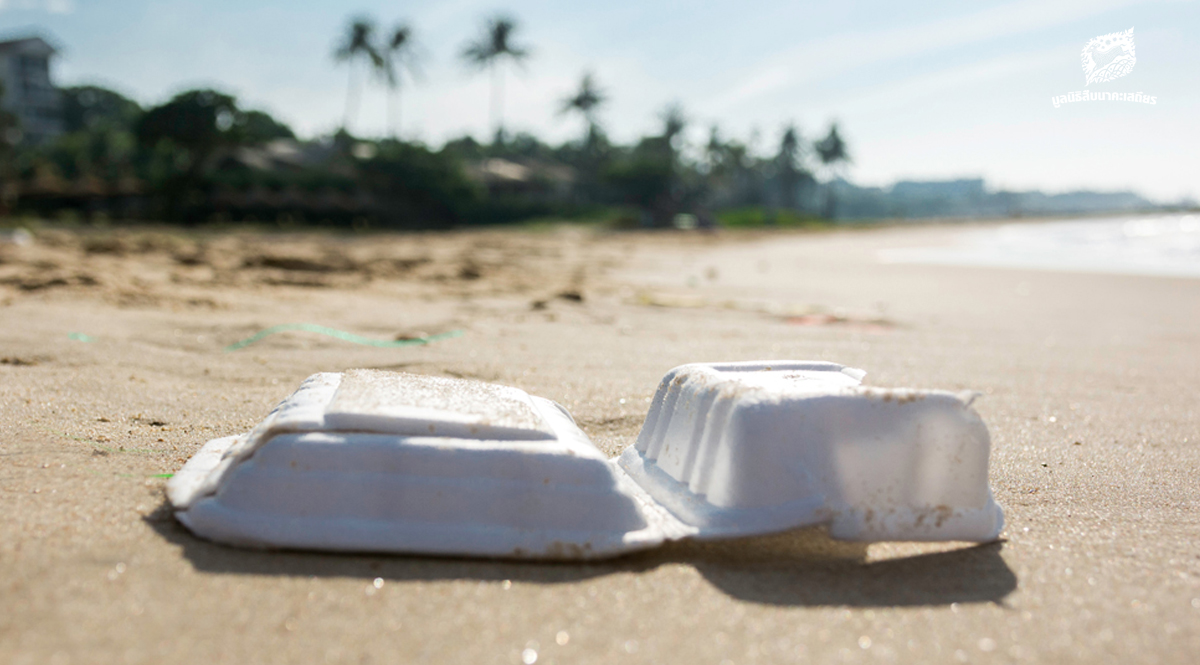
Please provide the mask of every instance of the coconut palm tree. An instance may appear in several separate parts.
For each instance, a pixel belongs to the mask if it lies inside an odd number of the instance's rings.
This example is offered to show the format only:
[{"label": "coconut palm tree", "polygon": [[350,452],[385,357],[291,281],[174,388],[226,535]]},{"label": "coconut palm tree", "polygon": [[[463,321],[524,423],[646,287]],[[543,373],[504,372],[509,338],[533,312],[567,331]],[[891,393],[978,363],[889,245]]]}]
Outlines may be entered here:
[{"label": "coconut palm tree", "polygon": [[813,146],[829,178],[826,185],[825,216],[831,219],[836,216],[836,203],[834,178],[837,173],[839,165],[851,161],[845,142],[840,136],[836,122],[830,124],[829,133]]},{"label": "coconut palm tree", "polygon": [[478,39],[465,45],[460,56],[472,67],[490,70],[492,81],[492,95],[489,114],[498,142],[503,140],[503,95],[504,81],[503,60],[507,59],[515,63],[520,63],[529,56],[529,50],[512,42],[512,37],[518,27],[516,21],[508,16],[498,15],[486,21]]},{"label": "coconut palm tree", "polygon": [[799,132],[793,123],[789,123],[785,128],[780,144],[779,152],[776,158],[776,167],[779,184],[779,196],[781,207],[794,210],[797,206],[797,187],[800,181],[802,172],[801,159],[801,140]]},{"label": "coconut palm tree", "polygon": [[600,128],[596,118],[596,110],[606,102],[606,94],[597,86],[592,72],[585,72],[576,93],[563,98],[558,114],[563,115],[577,113],[582,116],[586,123],[586,129],[574,165],[577,171],[576,193],[582,200],[594,199],[599,194],[599,174],[602,162],[608,150],[608,141]]},{"label": "coconut palm tree", "polygon": [[660,114],[660,118],[663,123],[663,137],[667,142],[670,147],[674,150],[678,148],[676,138],[682,139],[682,135],[687,125],[687,118],[681,104],[677,102],[673,102],[666,107]]},{"label": "coconut palm tree", "polygon": [[579,113],[590,126],[596,124],[595,117],[595,110],[607,100],[606,94],[596,85],[592,72],[586,72],[582,77],[579,89],[576,93],[564,99],[559,114]]},{"label": "coconut palm tree", "polygon": [[726,146],[721,136],[720,130],[718,125],[714,124],[710,126],[708,140],[704,147],[704,165],[708,174],[712,176],[718,175],[721,170],[724,154],[726,150]]},{"label": "coconut palm tree", "polygon": [[830,125],[829,133],[814,145],[822,164],[833,168],[840,162],[849,162],[850,158],[844,140],[840,137],[836,121]]},{"label": "coconut palm tree", "polygon": [[374,43],[375,23],[370,17],[360,16],[352,19],[348,24],[345,32],[334,52],[334,61],[347,63],[349,76],[343,129],[348,132],[352,121],[357,115],[361,84],[355,73],[356,63],[365,60],[373,70],[378,70],[383,64],[383,58]]},{"label": "coconut palm tree", "polygon": [[389,92],[387,102],[388,127],[394,139],[398,132],[400,108],[396,99],[396,113],[393,119],[393,98],[400,87],[405,70],[411,79],[419,74],[418,66],[418,55],[411,25],[401,22],[391,32],[385,43],[381,45],[381,66],[376,69],[384,80]]},{"label": "coconut palm tree", "polygon": [[581,79],[580,86],[577,92],[563,100],[559,112],[561,116],[571,113],[579,113],[584,119],[587,126],[583,144],[584,150],[589,150],[595,147],[601,141],[603,136],[595,116],[597,109],[606,102],[607,96],[597,85],[591,72],[586,72]]}]

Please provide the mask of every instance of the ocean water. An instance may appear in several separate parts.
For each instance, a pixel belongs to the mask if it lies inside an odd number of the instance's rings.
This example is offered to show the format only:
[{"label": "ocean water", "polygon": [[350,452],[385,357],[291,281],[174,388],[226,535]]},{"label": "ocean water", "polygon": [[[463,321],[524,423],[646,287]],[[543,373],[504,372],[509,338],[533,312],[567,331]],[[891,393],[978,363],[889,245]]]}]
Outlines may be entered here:
[{"label": "ocean water", "polygon": [[879,259],[886,263],[910,263],[1010,268],[1079,272],[1200,278],[1200,214],[1173,214],[1153,216],[1110,217],[1066,221],[1013,223],[994,228],[963,230],[950,246],[884,249],[879,252]]}]

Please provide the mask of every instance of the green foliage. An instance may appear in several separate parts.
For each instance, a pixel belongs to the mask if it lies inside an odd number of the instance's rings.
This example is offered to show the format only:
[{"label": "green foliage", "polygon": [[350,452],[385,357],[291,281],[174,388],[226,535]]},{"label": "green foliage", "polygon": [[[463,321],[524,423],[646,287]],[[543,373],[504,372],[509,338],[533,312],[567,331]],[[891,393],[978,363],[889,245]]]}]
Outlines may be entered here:
[{"label": "green foliage", "polygon": [[137,121],[136,134],[140,144],[144,147],[153,149],[165,142],[186,152],[189,169],[194,171],[200,168],[204,159],[219,147],[238,143],[241,137],[240,125],[244,122],[232,96],[208,89],[188,91],[175,96],[165,104],[150,109]]},{"label": "green foliage", "polygon": [[785,228],[820,228],[828,226],[828,222],[819,217],[784,209],[777,210],[756,206],[721,210],[716,216],[720,226],[731,228],[753,228],[770,226]]},{"label": "green foliage", "polygon": [[[353,136],[347,128],[357,101],[355,66],[364,63],[392,90],[400,84],[402,68],[415,75],[413,29],[403,22],[385,36],[377,33],[375,21],[363,16],[348,23],[333,57],[351,65],[345,124],[332,138],[297,140],[291,128],[262,111],[241,109],[233,96],[213,89],[189,90],[147,110],[116,92],[94,85],[63,90],[66,132],[51,145],[4,152],[7,142],[0,142],[0,184],[10,191],[14,173],[23,178],[31,207],[88,218],[97,212],[111,217],[109,206],[132,202],[146,215],[168,221],[296,219],[337,225],[368,224],[398,228],[434,228],[541,218],[574,218],[617,209],[629,223],[668,226],[681,212],[731,227],[810,226],[820,222],[803,211],[822,207],[813,203],[824,190],[826,215],[833,216],[834,200],[829,188],[820,189],[810,171],[809,160],[832,175],[850,156],[835,124],[821,141],[808,142],[793,125],[784,126],[777,154],[753,154],[754,138],[747,143],[723,139],[715,126],[698,160],[687,144],[688,119],[681,106],[672,103],[659,114],[660,128],[630,145],[613,145],[599,124],[596,113],[608,98],[589,72],[581,77],[577,90],[561,99],[560,114],[577,114],[585,123],[585,135],[555,147],[526,132],[508,138],[503,131],[503,66],[527,58],[530,50],[514,42],[517,22],[501,15],[486,22],[478,39],[466,45],[461,54],[470,65],[493,70],[495,140],[485,145],[470,137],[449,141],[439,150],[394,139],[372,140]],[[15,127],[16,118],[0,113],[0,138]]]},{"label": "green foliage", "polygon": [[151,175],[163,177],[176,174],[195,179],[207,165],[207,161],[220,149],[265,143],[278,138],[295,138],[292,130],[263,111],[242,111],[233,96],[209,89],[199,89],[180,93],[164,104],[150,108],[135,123],[136,139],[150,163]]},{"label": "green foliage", "polygon": [[91,176],[107,179],[117,178],[124,174],[133,173],[137,152],[136,139],[129,131],[101,126],[90,130],[81,130],[62,135],[44,151],[45,156],[56,164],[59,170],[65,177],[72,178]]},{"label": "green foliage", "polygon": [[595,116],[596,110],[606,102],[608,96],[597,86],[592,72],[586,72],[583,76],[577,92],[563,100],[560,109],[559,114],[578,113],[584,117],[590,127],[594,127],[596,123]]},{"label": "green foliage", "polygon": [[250,110],[239,115],[238,119],[241,142],[252,144],[264,143],[278,139],[294,139],[295,135],[291,128],[264,112],[255,110]]},{"label": "green foliage", "polygon": [[20,147],[4,167],[10,184],[6,187],[8,203],[37,213],[62,219],[80,216],[75,208],[87,206],[88,199],[109,189],[126,192],[133,189],[139,160],[136,140],[131,130],[141,111],[138,105],[117,93],[93,85],[64,89],[65,125],[68,131],[49,144]]},{"label": "green foliage", "polygon": [[626,158],[615,160],[602,171],[601,177],[603,182],[611,187],[616,192],[620,202],[646,209],[661,208],[669,203],[673,173],[673,168],[669,155],[653,142],[662,139],[646,139]]},{"label": "green foliage", "polygon": [[783,208],[795,210],[798,206],[801,185],[809,185],[813,183],[813,179],[811,175],[804,167],[802,160],[803,156],[800,135],[795,126],[788,124],[781,138],[779,151],[774,161],[774,167],[777,175],[779,196],[778,201]]},{"label": "green foliage", "polygon": [[[16,135],[19,130],[19,122],[16,116],[12,113],[0,106],[0,154],[7,154],[16,142]],[[5,94],[4,82],[0,80],[0,102],[3,101]]]},{"label": "green foliage", "polygon": [[[814,148],[831,181],[838,174],[839,166],[851,161],[846,144],[839,134],[837,124],[832,123],[826,136],[814,144]],[[823,207],[824,216],[831,219],[837,217],[837,196],[833,187],[827,187],[825,193],[825,199]]]},{"label": "green foliage", "polygon": [[672,147],[677,137],[680,136],[687,126],[687,119],[682,106],[676,102],[667,106],[660,115],[663,125],[663,136]]},{"label": "green foliage", "polygon": [[512,137],[500,142],[495,142],[487,147],[488,155],[493,157],[512,158],[533,158],[551,160],[556,159],[556,151],[551,147],[543,143],[535,136],[525,132],[521,132]]},{"label": "green foliage", "polygon": [[488,155],[488,147],[477,142],[473,137],[468,135],[460,138],[447,141],[443,146],[442,151],[445,154],[461,161],[473,161],[482,159]]},{"label": "green foliage", "polygon": [[360,181],[363,187],[375,197],[379,205],[381,224],[393,227],[424,228],[450,227],[476,216],[483,199],[482,192],[466,178],[461,169],[459,161],[445,151],[433,152],[423,146],[395,141],[384,141],[379,144],[375,156],[359,163]]},{"label": "green foliage", "polygon": [[[0,104],[0,217],[7,217],[17,200],[17,190],[15,184],[15,166],[12,158],[13,146],[19,139],[19,124],[15,115],[5,109]],[[4,101],[4,83],[0,80],[0,102]]]},{"label": "green foliage", "polygon": [[518,27],[515,19],[502,15],[498,15],[486,21],[478,39],[465,45],[462,51],[462,58],[468,63],[479,68],[487,68],[504,58],[519,62],[529,56],[529,50],[513,43],[512,38]]},{"label": "green foliage", "polygon": [[383,66],[383,57],[375,42],[375,34],[376,30],[375,21],[367,16],[359,16],[352,19],[347,26],[346,31],[334,52],[334,59],[340,62],[351,62],[365,57],[376,66]]},{"label": "green foliage", "polygon": [[97,86],[90,85],[70,87],[62,89],[64,131],[69,134],[82,131],[92,131],[106,129],[132,132],[143,110],[139,104],[114,91]]},{"label": "green foliage", "polygon": [[832,123],[825,137],[815,143],[814,147],[823,165],[835,165],[841,162],[847,162],[851,161],[845,142],[839,135],[837,124]]},{"label": "green foliage", "polygon": [[703,186],[693,165],[684,163],[680,156],[687,120],[679,104],[671,104],[662,113],[663,130],[661,135],[643,138],[631,151],[617,156],[601,169],[601,181],[615,193],[615,202],[640,208],[648,214],[655,225],[662,226],[669,224],[677,213],[693,207],[700,201]]}]

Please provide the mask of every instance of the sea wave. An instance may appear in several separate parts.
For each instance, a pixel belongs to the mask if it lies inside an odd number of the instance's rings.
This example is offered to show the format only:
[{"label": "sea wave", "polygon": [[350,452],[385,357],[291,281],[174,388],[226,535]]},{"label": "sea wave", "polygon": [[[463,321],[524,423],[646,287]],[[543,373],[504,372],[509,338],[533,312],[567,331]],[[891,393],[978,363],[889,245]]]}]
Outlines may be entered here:
[{"label": "sea wave", "polygon": [[1172,214],[1151,216],[1081,219],[1066,221],[1012,223],[993,228],[965,230],[948,246],[899,248],[880,250],[879,259],[886,263],[908,263],[1030,269],[1043,270],[1200,278],[1200,214]]}]

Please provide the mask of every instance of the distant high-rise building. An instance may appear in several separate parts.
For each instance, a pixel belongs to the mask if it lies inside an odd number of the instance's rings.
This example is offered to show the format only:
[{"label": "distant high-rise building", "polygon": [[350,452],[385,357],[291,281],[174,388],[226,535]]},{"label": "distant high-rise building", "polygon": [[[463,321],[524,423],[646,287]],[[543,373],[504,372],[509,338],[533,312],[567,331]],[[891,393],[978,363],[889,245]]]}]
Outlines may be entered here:
[{"label": "distant high-rise building", "polygon": [[52,83],[50,75],[50,59],[57,54],[57,49],[41,37],[34,36],[0,42],[0,81],[4,85],[3,98],[0,103],[19,120],[20,142],[32,144],[44,143],[63,133],[62,98],[60,92]]}]

